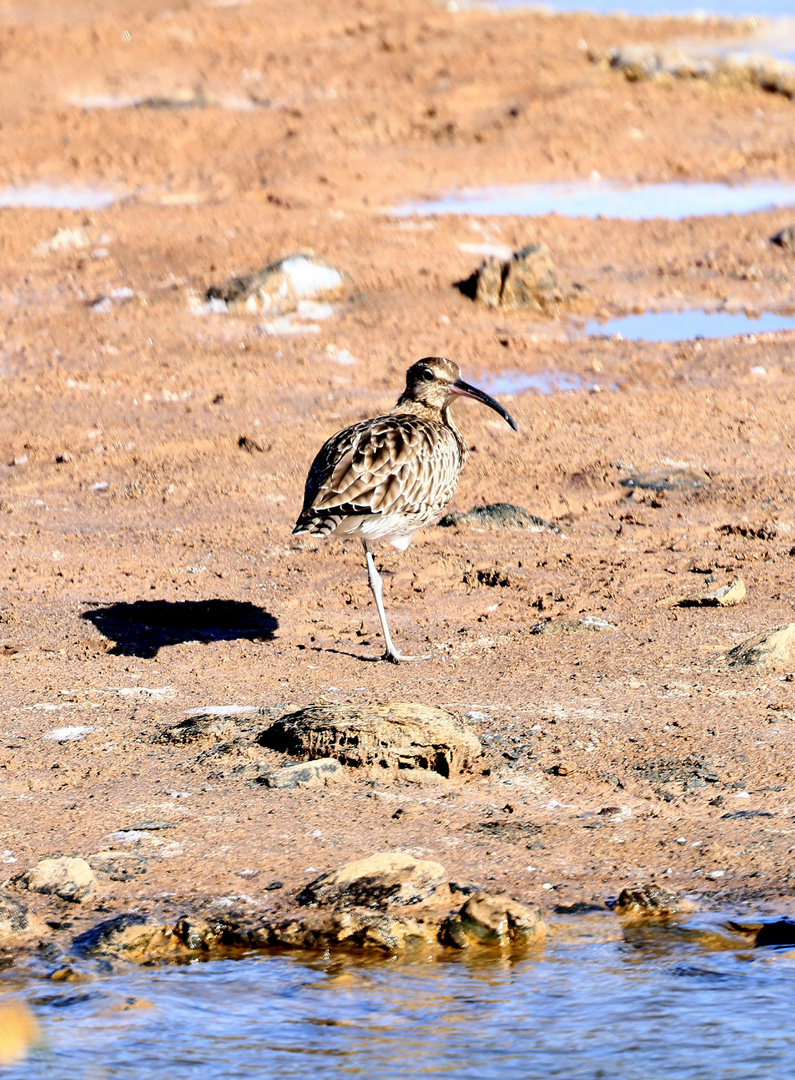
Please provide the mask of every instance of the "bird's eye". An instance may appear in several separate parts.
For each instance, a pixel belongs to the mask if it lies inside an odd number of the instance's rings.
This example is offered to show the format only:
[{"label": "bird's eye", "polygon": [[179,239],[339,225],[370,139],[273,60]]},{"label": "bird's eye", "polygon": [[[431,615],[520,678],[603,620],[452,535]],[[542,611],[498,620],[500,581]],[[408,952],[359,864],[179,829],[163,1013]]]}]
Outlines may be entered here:
[{"label": "bird's eye", "polygon": [[425,381],[430,381],[434,379],[434,374],[431,370],[426,368],[422,370],[421,374],[421,378]]}]

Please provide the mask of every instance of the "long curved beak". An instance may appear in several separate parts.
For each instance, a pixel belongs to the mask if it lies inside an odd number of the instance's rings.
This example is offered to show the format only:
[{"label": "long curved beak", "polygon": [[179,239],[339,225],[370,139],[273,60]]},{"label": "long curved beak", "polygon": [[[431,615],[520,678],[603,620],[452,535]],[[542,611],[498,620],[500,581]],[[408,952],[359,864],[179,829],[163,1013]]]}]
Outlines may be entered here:
[{"label": "long curved beak", "polygon": [[518,431],[518,424],[505,408],[497,401],[485,392],[467,383],[461,379],[456,379],[450,386],[451,391],[457,395],[474,399],[486,405],[500,415],[514,431]]}]

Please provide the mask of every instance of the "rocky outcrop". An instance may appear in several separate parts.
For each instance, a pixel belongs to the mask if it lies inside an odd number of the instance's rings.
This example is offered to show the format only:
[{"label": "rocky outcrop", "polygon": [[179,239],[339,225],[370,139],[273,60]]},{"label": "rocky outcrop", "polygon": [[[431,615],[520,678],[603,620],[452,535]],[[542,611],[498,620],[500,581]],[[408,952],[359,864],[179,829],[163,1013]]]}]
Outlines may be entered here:
[{"label": "rocky outcrop", "polygon": [[726,655],[730,664],[749,667],[792,670],[795,660],[795,623],[777,627],[772,630],[762,632],[752,636],[730,650]]},{"label": "rocky outcrop", "polygon": [[723,607],[734,606],[743,602],[747,594],[747,589],[741,577],[714,590],[692,596],[681,598],[678,602],[678,606],[685,607]]},{"label": "rocky outcrop", "polygon": [[363,706],[339,705],[313,705],[281,717],[259,736],[259,743],[274,750],[311,759],[332,757],[348,766],[373,768],[379,770],[413,770],[434,772],[447,778],[468,770],[481,753],[481,746],[473,731],[459,717],[440,709],[413,703],[392,703]]},{"label": "rocky outcrop", "polygon": [[17,887],[34,892],[55,895],[64,900],[72,902],[80,902],[91,893],[96,882],[96,878],[88,862],[81,858],[60,857],[43,860],[14,880]]},{"label": "rocky outcrop", "polygon": [[460,291],[478,302],[490,307],[510,310],[524,309],[546,314],[554,311],[569,298],[559,286],[549,247],[542,243],[529,245],[516,252],[507,260],[490,257],[466,280],[457,284]]},{"label": "rocky outcrop", "polygon": [[618,914],[625,918],[636,920],[663,918],[695,911],[697,906],[691,901],[674,892],[654,884],[627,887],[620,893],[615,909]]},{"label": "rocky outcrop", "polygon": [[589,50],[588,57],[592,63],[612,68],[622,73],[630,81],[662,81],[699,79],[710,83],[737,88],[749,88],[781,93],[791,99],[795,97],[795,63],[777,57],[740,49],[729,52],[720,52],[715,49],[684,48],[674,45],[657,47],[647,44]]},{"label": "rocky outcrop", "polygon": [[344,774],[343,768],[335,758],[324,758],[300,764],[286,766],[268,771],[258,778],[258,782],[271,789],[299,789],[323,786],[341,778]]},{"label": "rocky outcrop", "polygon": [[547,935],[546,927],[537,908],[529,908],[506,896],[479,894],[469,899],[459,911],[448,918],[442,928],[442,936],[445,943],[461,948],[479,944],[503,946],[512,945],[526,945],[543,941]]},{"label": "rocky outcrop", "polygon": [[154,921],[137,912],[127,913],[100,923],[74,940],[73,949],[78,956],[115,956],[138,962],[156,962],[196,956],[227,955],[236,951],[273,948],[328,949],[361,949],[392,953],[476,947],[522,948],[543,941],[547,930],[537,908],[527,907],[507,896],[489,896],[472,887],[453,884],[440,864],[396,852],[378,854],[350,863],[315,880],[298,895],[297,902],[313,908],[278,918],[251,920],[229,914],[217,919],[182,918],[168,924]]},{"label": "rocky outcrop", "polygon": [[349,863],[338,869],[324,874],[307,885],[297,898],[301,904],[319,904],[346,908],[354,906],[385,908],[389,905],[406,906],[429,902],[441,888],[445,901],[451,898],[444,867],[435,861],[419,860],[400,851],[374,855]]},{"label": "rocky outcrop", "polygon": [[280,315],[297,310],[302,300],[331,300],[340,296],[346,284],[346,278],[340,271],[316,258],[310,253],[299,253],[269,264],[259,271],[240,277],[234,277],[221,285],[209,287],[206,294],[207,300],[223,307]]}]

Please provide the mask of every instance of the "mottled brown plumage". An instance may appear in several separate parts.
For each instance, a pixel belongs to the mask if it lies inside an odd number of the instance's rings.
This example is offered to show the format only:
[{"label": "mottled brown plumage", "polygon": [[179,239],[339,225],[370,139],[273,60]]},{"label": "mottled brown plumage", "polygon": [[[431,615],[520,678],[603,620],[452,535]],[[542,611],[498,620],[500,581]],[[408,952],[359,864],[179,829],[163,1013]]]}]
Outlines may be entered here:
[{"label": "mottled brown plumage", "polygon": [[459,367],[448,359],[433,357],[416,362],[407,372],[406,388],[392,412],[356,424],[337,433],[324,444],[311,466],[306,484],[303,507],[293,534],[360,536],[365,546],[369,575],[387,645],[385,660],[409,659],[400,655],[392,643],[382,599],[382,584],[372,557],[369,542],[383,538],[405,551],[415,529],[437,521],[453,496],[468,455],[466,443],[450,412],[455,396],[473,397],[494,409],[516,430],[517,424],[497,401],[461,380]]}]

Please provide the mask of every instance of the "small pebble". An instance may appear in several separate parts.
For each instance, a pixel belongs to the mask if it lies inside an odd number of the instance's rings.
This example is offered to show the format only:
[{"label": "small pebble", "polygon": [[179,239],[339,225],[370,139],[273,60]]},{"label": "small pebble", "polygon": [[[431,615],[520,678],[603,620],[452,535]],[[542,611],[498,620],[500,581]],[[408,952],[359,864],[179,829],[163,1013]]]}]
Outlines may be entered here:
[{"label": "small pebble", "polygon": [[682,837],[678,837],[680,838],[676,838],[675,842],[681,845],[685,845],[687,842],[686,838]]},{"label": "small pebble", "polygon": [[707,874],[706,877],[711,880],[717,880],[725,875],[725,871],[721,870],[716,870]]}]

